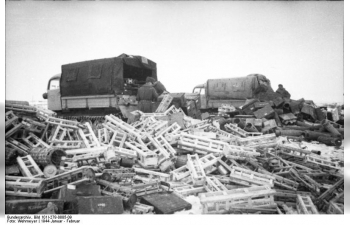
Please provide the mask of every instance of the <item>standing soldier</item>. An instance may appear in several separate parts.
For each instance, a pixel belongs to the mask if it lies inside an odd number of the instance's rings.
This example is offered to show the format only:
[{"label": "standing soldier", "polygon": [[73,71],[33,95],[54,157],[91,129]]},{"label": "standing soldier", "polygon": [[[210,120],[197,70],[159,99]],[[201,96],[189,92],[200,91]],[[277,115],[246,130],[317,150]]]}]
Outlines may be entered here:
[{"label": "standing soldier", "polygon": [[154,78],[150,77],[152,83],[154,88],[155,88],[156,91],[158,95],[161,95],[165,90],[166,92],[166,89],[164,85],[159,81],[156,81]]},{"label": "standing soldier", "polygon": [[154,83],[153,81],[153,87],[154,87],[158,94],[159,95],[161,95],[165,90],[166,92],[166,89],[164,85],[159,81],[155,81]]},{"label": "standing soldier", "polygon": [[276,93],[280,94],[283,98],[291,99],[290,98],[291,96],[289,92],[284,88],[282,84],[279,84],[278,87],[279,87],[276,91]]},{"label": "standing soldier", "polygon": [[152,102],[153,102],[157,101],[158,95],[155,89],[153,88],[152,83],[153,78],[151,77],[147,77],[146,79],[146,83],[138,89],[136,99],[138,102],[138,109],[143,112],[146,113],[151,113],[152,111]]}]

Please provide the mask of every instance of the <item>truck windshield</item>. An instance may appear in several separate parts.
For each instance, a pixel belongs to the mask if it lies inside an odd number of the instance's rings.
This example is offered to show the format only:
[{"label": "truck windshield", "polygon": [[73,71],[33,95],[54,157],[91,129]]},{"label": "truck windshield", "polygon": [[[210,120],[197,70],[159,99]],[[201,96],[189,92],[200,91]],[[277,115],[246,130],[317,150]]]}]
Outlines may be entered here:
[{"label": "truck windshield", "polygon": [[59,79],[53,79],[49,81],[48,89],[50,90],[59,89]]},{"label": "truck windshield", "polygon": [[194,88],[193,93],[200,94],[205,94],[205,88]]}]

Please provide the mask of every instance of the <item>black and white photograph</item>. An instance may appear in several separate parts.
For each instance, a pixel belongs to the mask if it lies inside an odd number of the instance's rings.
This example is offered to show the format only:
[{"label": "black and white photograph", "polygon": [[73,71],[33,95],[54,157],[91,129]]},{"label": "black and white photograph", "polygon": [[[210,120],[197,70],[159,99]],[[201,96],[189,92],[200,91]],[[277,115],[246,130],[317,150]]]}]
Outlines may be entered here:
[{"label": "black and white photograph", "polygon": [[[270,223],[299,221],[309,223],[344,222],[336,217],[303,217],[298,214],[345,215],[344,192],[350,188],[344,183],[350,164],[345,162],[346,141],[345,127],[350,121],[344,113],[345,85],[345,1],[18,1],[6,0],[4,4],[4,91],[3,104],[5,119],[3,145],[3,198],[6,223],[118,223],[122,221],[139,224],[148,223],[217,223],[220,217],[243,224],[249,222]],[[293,217],[280,217],[275,222],[273,216],[287,214]],[[147,220],[137,215],[151,215]],[[182,215],[172,219],[169,214]]]}]

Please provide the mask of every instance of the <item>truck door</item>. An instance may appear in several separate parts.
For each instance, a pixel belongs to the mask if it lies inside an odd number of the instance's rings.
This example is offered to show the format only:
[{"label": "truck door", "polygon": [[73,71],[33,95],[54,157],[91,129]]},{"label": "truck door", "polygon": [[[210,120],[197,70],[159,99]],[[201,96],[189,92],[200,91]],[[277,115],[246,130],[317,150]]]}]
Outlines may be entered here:
[{"label": "truck door", "polygon": [[193,93],[198,93],[200,96],[200,100],[201,108],[199,109],[206,109],[207,107],[207,101],[205,93],[205,87],[195,87],[193,91]]},{"label": "truck door", "polygon": [[59,86],[59,78],[57,79],[52,79],[49,81],[47,95],[48,105],[48,109],[55,111],[62,110],[61,103],[61,98]]}]

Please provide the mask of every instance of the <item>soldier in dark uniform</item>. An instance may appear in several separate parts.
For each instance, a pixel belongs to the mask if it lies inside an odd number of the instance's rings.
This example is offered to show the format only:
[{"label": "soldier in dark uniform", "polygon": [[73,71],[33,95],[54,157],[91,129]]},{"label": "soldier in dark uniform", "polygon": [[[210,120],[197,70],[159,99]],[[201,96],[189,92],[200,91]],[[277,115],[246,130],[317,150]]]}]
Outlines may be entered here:
[{"label": "soldier in dark uniform", "polygon": [[153,102],[157,101],[158,95],[156,91],[153,87],[152,84],[152,79],[154,78],[148,77],[146,79],[146,83],[138,89],[136,99],[138,102],[138,109],[143,112],[146,113],[151,113],[152,111],[152,102]]},{"label": "soldier in dark uniform", "polygon": [[279,87],[276,91],[276,93],[280,94],[283,98],[291,99],[290,98],[291,96],[289,92],[284,88],[282,84],[279,84],[278,87]]},{"label": "soldier in dark uniform", "polygon": [[155,89],[158,95],[161,95],[165,90],[166,92],[166,89],[164,85],[159,81],[156,81],[154,78],[150,77],[151,83],[152,81],[153,86]]},{"label": "soldier in dark uniform", "polygon": [[153,86],[157,92],[159,94],[157,95],[161,95],[165,90],[166,92],[166,89],[164,85],[159,81],[155,81],[153,84]]}]

